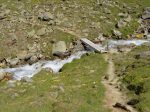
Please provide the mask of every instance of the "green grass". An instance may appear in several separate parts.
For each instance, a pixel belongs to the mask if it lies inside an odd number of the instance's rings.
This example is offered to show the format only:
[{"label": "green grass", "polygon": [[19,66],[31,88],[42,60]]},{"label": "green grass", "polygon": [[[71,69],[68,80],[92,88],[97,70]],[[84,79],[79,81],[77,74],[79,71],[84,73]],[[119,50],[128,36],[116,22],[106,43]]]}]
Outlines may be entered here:
[{"label": "green grass", "polygon": [[[0,96],[1,100],[0,101],[0,111],[5,112],[92,112],[109,112],[109,110],[105,109],[103,106],[104,91],[105,91],[103,86],[101,83],[101,79],[102,77],[105,73],[107,67],[107,63],[103,59],[102,55],[98,54],[91,54],[88,56],[84,55],[81,59],[73,61],[73,62],[64,66],[59,74],[54,74],[44,71],[43,71],[36,75],[33,79],[34,82],[30,85],[25,83],[20,83],[22,84],[14,88],[8,88],[4,89],[3,87],[5,86],[5,82],[1,83]],[[10,97],[15,93],[19,93],[19,96],[15,98]],[[23,93],[20,92],[25,89],[27,91]]]},{"label": "green grass", "polygon": [[[131,99],[134,98],[138,99],[140,102],[134,106],[140,111],[138,112],[149,112],[150,110],[150,106],[149,108],[150,102],[150,95],[149,97],[150,91],[150,86],[149,88],[150,82],[150,59],[149,57],[145,58],[135,59],[135,55],[141,52],[148,51],[150,51],[150,48],[145,46],[140,46],[142,47],[139,47],[134,50],[126,55],[122,55],[117,58],[115,58],[115,62],[117,70],[118,75],[121,75],[121,79],[123,83],[129,91],[128,92],[129,95]],[[124,73],[123,75],[122,72],[122,71],[125,67],[126,69]]]}]

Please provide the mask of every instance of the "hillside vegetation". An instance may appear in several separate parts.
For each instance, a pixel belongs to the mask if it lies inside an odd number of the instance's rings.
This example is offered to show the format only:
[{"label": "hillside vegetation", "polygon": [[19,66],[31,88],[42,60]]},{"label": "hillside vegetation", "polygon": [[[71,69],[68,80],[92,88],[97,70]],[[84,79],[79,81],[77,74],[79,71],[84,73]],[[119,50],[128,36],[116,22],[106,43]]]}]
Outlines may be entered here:
[{"label": "hillside vegetation", "polygon": [[142,46],[135,49],[129,53],[125,55],[121,55],[117,58],[115,58],[116,70],[116,71],[121,78],[122,83],[123,82],[122,86],[124,87],[124,83],[125,85],[125,89],[128,89],[128,94],[132,102],[134,102],[131,104],[139,110],[139,112],[149,112],[150,110],[150,95],[149,97],[150,91],[150,86],[149,88],[150,82],[150,58],[149,54],[150,50],[149,46]]}]

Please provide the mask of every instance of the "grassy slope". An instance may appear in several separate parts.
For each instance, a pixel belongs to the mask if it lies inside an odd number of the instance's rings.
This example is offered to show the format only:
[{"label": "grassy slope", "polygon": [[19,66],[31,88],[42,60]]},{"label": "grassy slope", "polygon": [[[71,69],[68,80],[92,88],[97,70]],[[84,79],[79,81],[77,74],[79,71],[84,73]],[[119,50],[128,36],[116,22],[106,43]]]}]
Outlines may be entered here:
[{"label": "grassy slope", "polygon": [[[75,26],[74,27],[70,29],[76,32],[88,29],[88,34],[87,38],[92,39],[96,38],[100,32],[110,36],[112,35],[112,30],[114,29],[117,22],[120,18],[117,13],[126,12],[130,11],[126,8],[123,8],[123,4],[126,3],[128,7],[132,8],[131,9],[130,13],[131,11],[132,21],[125,27],[120,29],[120,30],[123,34],[123,38],[126,38],[128,34],[133,34],[134,30],[136,30],[139,25],[137,21],[142,12],[144,7],[150,6],[150,1],[148,0],[111,0],[118,2],[119,9],[117,6],[110,6],[106,4],[102,6],[98,6],[96,3],[97,0],[71,0],[68,2],[62,2],[62,0],[32,0],[29,2],[25,1],[27,0],[22,0],[21,2],[5,0],[0,0],[0,3],[6,4],[6,9],[10,9],[12,12],[17,11],[18,13],[17,18],[21,17],[21,10],[17,9],[23,1],[25,5],[24,9],[29,11],[30,12],[38,13],[33,11],[35,5],[37,5],[37,4],[41,6],[45,5],[49,3],[53,4],[56,6],[56,10],[53,12],[50,8],[50,10],[56,17],[57,13],[64,14],[64,18],[68,18],[67,23],[71,23]],[[15,45],[11,46],[7,46],[6,44],[11,38],[12,37],[7,35],[7,31],[9,29],[2,29],[6,32],[5,36],[0,33],[0,58],[7,57],[15,57],[18,52],[23,49],[27,49],[28,44],[32,45],[35,40],[34,38],[28,39],[27,40],[25,35],[19,35],[25,32],[29,32],[33,30],[33,28],[36,32],[36,27],[40,28],[44,26],[41,25],[46,25],[48,28],[47,23],[43,22],[40,22],[38,27],[38,25],[34,27],[30,25],[23,23],[19,23],[14,26],[10,29],[14,29],[20,34],[17,34],[18,38],[17,42],[17,46]],[[71,43],[71,39],[76,39],[75,36],[70,35],[72,34],[65,33],[54,28],[54,32],[53,32],[41,37],[40,39],[36,40],[41,46],[44,55],[48,56],[51,54],[52,44],[49,42],[54,39],[55,41],[64,40]],[[110,9],[111,13],[112,14],[105,14],[104,12],[104,8]],[[70,6],[75,4],[77,4],[78,8],[68,8]],[[62,22],[62,23],[56,27],[65,27],[65,23]],[[21,29],[26,28],[26,31],[22,30],[23,32],[18,31],[18,27]],[[67,8],[67,9],[68,10],[64,10],[61,8],[61,4],[63,4],[63,6]],[[96,26],[99,28],[90,28],[90,26]],[[43,43],[46,43],[47,45],[48,46],[44,47]],[[102,16],[106,17],[105,19],[99,18]],[[100,0],[101,3],[104,0]],[[82,19],[84,18],[84,15],[86,19]],[[94,23],[95,25],[90,25]],[[9,16],[11,17],[11,13]]]},{"label": "grassy slope", "polygon": [[125,67],[126,69],[124,75],[122,76],[122,80],[123,82],[129,90],[129,95],[131,98],[135,98],[139,100],[141,102],[134,106],[141,112],[150,112],[150,93],[150,86],[149,88],[150,82],[150,57],[137,59],[134,58],[134,55],[140,52],[146,51],[150,51],[150,48],[148,47],[142,46],[137,48],[130,53],[129,53],[126,55],[122,55],[118,58],[114,58],[117,60],[115,60],[117,71],[117,72],[119,75],[122,74],[122,71]]},{"label": "grassy slope", "polygon": [[[43,71],[37,75],[33,78],[34,82],[30,85],[25,83],[11,89],[12,88],[3,89],[1,88],[0,93],[0,111],[3,112],[92,112],[108,112],[108,110],[105,110],[102,106],[102,102],[104,95],[104,89],[101,83],[100,83],[102,75],[104,74],[107,67],[107,64],[102,57],[102,55],[98,54],[91,54],[88,56],[83,56],[82,59],[73,61],[73,62],[64,66],[61,73],[57,75],[58,74],[52,74],[48,72]],[[19,97],[14,98],[10,97],[15,93],[19,93]],[[20,93],[20,92],[26,88],[26,92],[22,93]],[[1,86],[3,88],[2,84],[1,82]]]}]

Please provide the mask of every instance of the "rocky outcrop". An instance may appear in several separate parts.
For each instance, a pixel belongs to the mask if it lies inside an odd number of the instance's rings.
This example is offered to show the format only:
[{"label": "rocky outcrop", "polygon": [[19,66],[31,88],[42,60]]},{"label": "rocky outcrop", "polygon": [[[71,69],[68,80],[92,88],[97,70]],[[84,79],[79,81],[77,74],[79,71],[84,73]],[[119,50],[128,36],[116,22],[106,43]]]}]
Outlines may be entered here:
[{"label": "rocky outcrop", "polygon": [[68,50],[67,49],[65,41],[59,41],[53,44],[52,54],[54,54],[60,52],[64,53]]}]

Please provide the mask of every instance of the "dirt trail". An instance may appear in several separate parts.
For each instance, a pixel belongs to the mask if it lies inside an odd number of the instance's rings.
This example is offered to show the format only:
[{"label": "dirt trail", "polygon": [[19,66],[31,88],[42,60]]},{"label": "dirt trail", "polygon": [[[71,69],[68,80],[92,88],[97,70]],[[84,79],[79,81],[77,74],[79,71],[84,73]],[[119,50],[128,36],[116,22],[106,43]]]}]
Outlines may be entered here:
[{"label": "dirt trail", "polygon": [[[111,55],[106,54],[105,57],[105,59],[108,63],[107,77],[104,78],[102,82],[104,85],[106,89],[105,96],[104,104],[105,102],[105,107],[111,109],[112,111],[113,112],[138,112],[135,109],[130,106],[126,104],[127,99],[126,95],[122,93],[119,89],[118,87],[117,89],[118,82],[118,78],[115,73],[115,67],[111,57]],[[127,110],[125,110],[119,107],[120,108],[112,107],[117,103],[121,104],[126,107]]]}]

